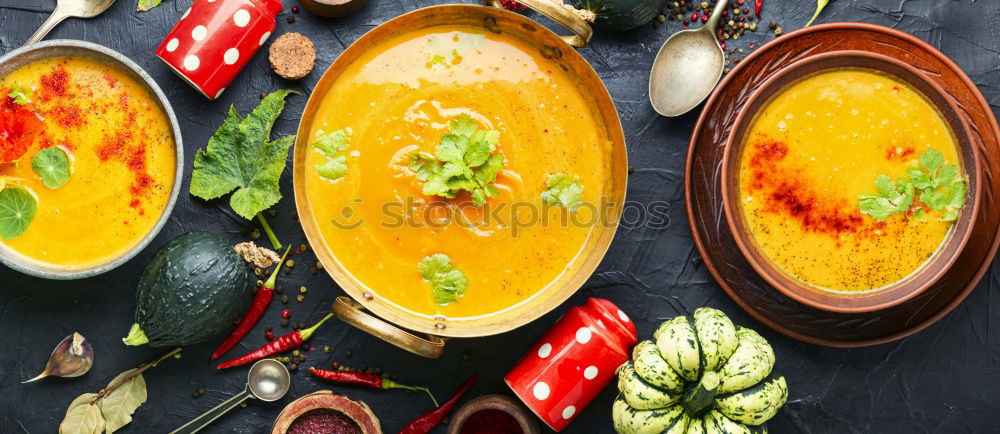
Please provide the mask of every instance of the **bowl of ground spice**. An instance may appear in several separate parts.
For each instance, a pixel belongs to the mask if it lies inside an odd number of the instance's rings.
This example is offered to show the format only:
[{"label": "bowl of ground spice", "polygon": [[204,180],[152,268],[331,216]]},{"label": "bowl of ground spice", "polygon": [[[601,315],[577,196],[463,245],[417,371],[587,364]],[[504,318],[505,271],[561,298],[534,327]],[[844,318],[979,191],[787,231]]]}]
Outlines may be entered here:
[{"label": "bowl of ground spice", "polygon": [[271,434],[311,434],[318,433],[341,434],[378,434],[382,433],[379,420],[367,405],[363,402],[351,400],[345,396],[336,394],[328,390],[322,390],[303,396],[287,405],[278,416],[272,429]]},{"label": "bowl of ground spice", "polygon": [[531,413],[520,403],[508,396],[491,394],[479,397],[467,403],[456,411],[448,427],[447,434],[537,434],[541,432],[536,417]]}]

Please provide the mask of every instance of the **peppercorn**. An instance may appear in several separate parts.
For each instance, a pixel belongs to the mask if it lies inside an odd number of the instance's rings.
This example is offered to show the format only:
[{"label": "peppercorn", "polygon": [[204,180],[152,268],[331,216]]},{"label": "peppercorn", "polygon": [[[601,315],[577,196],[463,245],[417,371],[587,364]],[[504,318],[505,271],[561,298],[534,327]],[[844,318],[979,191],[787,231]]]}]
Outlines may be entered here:
[{"label": "peppercorn", "polygon": [[192,394],[195,399],[204,395],[206,391],[204,387],[199,387]]},{"label": "peppercorn", "polygon": [[261,234],[259,230],[257,229],[255,229],[251,232],[250,237],[252,240],[256,240],[260,238]]},{"label": "peppercorn", "polygon": [[255,275],[259,277],[260,277],[263,272],[259,267],[255,267],[254,272]]},{"label": "peppercorn", "polygon": [[260,99],[263,100],[267,95],[267,93],[263,92],[260,95]]},{"label": "peppercorn", "polygon": [[331,364],[331,368],[334,369],[339,369],[342,367],[338,361],[333,361]]},{"label": "peppercorn", "polygon": [[777,27],[774,31],[774,33],[776,36],[780,36],[783,32],[781,27]]},{"label": "peppercorn", "polygon": [[292,351],[292,355],[297,357],[298,356],[300,355],[300,350],[298,349],[296,349]]},{"label": "peppercorn", "polygon": [[699,20],[700,16],[698,13],[695,13],[691,15],[691,21],[694,22]]},{"label": "peppercorn", "polygon": [[324,267],[322,263],[318,261],[317,260],[316,267],[317,269],[322,270]]},{"label": "peppercorn", "polygon": [[290,259],[289,259],[285,261],[285,266],[290,268],[295,266],[294,260]]},{"label": "peppercorn", "polygon": [[270,341],[274,339],[275,338],[274,334],[272,330],[266,330],[265,332],[265,336],[266,340]]},{"label": "peppercorn", "polygon": [[324,345],[323,350],[324,353],[330,353],[331,351],[331,347],[328,345]]},{"label": "peppercorn", "polygon": [[316,266],[310,268],[310,273],[313,274],[317,274],[318,271]]},{"label": "peppercorn", "polygon": [[291,315],[290,310],[286,309],[281,312],[281,317],[284,318],[290,318]]},{"label": "peppercorn", "polygon": [[740,15],[741,12],[740,9],[736,8],[735,7],[732,11],[733,15]]},{"label": "peppercorn", "polygon": [[291,8],[291,12],[294,13],[298,13],[299,11],[299,10],[298,6],[294,6]]},{"label": "peppercorn", "polygon": [[299,303],[303,302],[304,300],[304,295],[298,295],[296,298]]},{"label": "peppercorn", "polygon": [[709,3],[706,1],[702,1],[700,5],[702,9],[708,9],[709,7]]},{"label": "peppercorn", "polygon": [[682,20],[684,25],[688,25],[690,22],[690,20],[686,18]]},{"label": "peppercorn", "polygon": [[[751,23],[749,29],[752,31],[756,31],[757,29],[757,23]],[[751,48],[753,48],[752,45]]]},{"label": "peppercorn", "polygon": [[308,290],[307,289],[305,286],[301,286],[299,290],[299,292],[303,294],[307,293]]},{"label": "peppercorn", "polygon": [[666,21],[666,17],[662,14],[658,15],[657,14],[656,20],[657,22],[662,23]]},{"label": "peppercorn", "polygon": [[288,24],[293,24],[295,21],[295,17],[290,15],[289,15],[286,20]]},{"label": "peppercorn", "polygon": [[352,356],[352,352],[349,350],[348,349],[345,353],[345,355],[347,358],[351,358]]},{"label": "peppercorn", "polygon": [[278,213],[278,211],[277,210],[272,208],[272,209],[267,210],[270,217],[276,217]]},{"label": "peppercorn", "polygon": [[740,9],[741,13],[745,15],[749,13],[749,9],[745,7],[744,7]]},{"label": "peppercorn", "polygon": [[288,303],[288,296],[286,295],[282,295],[280,299],[283,305]]},{"label": "peppercorn", "polygon": [[296,372],[298,368],[298,363],[294,363],[293,361],[288,367],[290,372]]},{"label": "peppercorn", "polygon": [[289,320],[286,318],[281,318],[280,321],[280,325],[283,327],[287,327],[289,323]]},{"label": "peppercorn", "polygon": [[291,269],[290,267],[285,266],[283,269],[286,275],[290,274],[292,270]]},{"label": "peppercorn", "polygon": [[284,286],[280,285],[276,287],[275,292],[279,294],[283,293],[283,287]]},{"label": "peppercorn", "polygon": [[731,27],[735,26],[735,22],[733,20],[729,20],[727,23],[727,25]]},{"label": "peppercorn", "polygon": [[777,21],[773,20],[769,23],[769,28],[772,30],[776,29],[778,24],[777,25]]},{"label": "peppercorn", "polygon": [[633,165],[632,167],[631,164],[628,168],[627,172],[628,174],[632,174],[633,173],[635,169]]}]

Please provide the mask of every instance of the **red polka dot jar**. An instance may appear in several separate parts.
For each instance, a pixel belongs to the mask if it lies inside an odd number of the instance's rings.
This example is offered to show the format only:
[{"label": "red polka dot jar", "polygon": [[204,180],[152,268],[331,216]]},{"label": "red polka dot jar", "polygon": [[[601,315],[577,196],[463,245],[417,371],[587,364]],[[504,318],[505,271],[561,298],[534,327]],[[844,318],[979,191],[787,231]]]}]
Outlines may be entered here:
[{"label": "red polka dot jar", "polygon": [[625,313],[608,300],[591,298],[582,306],[571,308],[519,362],[505,377],[506,382],[520,399],[548,425],[557,432],[566,427],[583,408],[615,378],[615,369],[628,360],[632,348],[637,342],[635,326]]},{"label": "red polka dot jar", "polygon": [[211,100],[218,98],[232,80],[267,40],[275,29],[275,18],[282,9],[281,0],[195,0],[191,7],[185,12],[157,49],[156,54],[186,81]]}]

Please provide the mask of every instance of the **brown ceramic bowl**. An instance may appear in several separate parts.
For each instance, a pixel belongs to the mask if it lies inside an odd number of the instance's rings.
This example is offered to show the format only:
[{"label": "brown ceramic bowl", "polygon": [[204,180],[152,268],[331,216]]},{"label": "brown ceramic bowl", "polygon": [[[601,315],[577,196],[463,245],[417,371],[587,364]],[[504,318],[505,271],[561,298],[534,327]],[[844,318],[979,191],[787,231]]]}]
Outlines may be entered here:
[{"label": "brown ceramic bowl", "polygon": [[363,434],[382,434],[382,429],[379,420],[364,402],[351,400],[345,396],[337,394],[329,390],[321,390],[303,396],[290,403],[278,414],[270,434],[285,434],[296,420],[313,410],[327,409],[339,412],[357,424]]},{"label": "brown ceramic bowl", "polygon": [[[927,79],[914,67],[888,56],[864,51],[846,50],[829,52],[805,58],[789,65],[763,82],[749,98],[737,117],[732,131],[727,140],[722,163],[723,180],[721,188],[724,211],[737,245],[757,273],[776,289],[796,301],[823,310],[848,313],[877,311],[899,304],[911,299],[936,283],[949,270],[965,247],[972,233],[973,223],[979,209],[980,194],[979,187],[980,160],[971,143],[967,125],[959,116],[956,108],[939,85]],[[762,252],[747,229],[739,203],[739,169],[746,136],[760,111],[776,96],[803,79],[827,71],[856,68],[872,70],[887,74],[910,85],[928,98],[944,117],[959,145],[960,166],[969,179],[966,205],[939,249],[921,268],[905,278],[888,286],[855,293],[831,292],[810,284],[784,271]]]},{"label": "brown ceramic bowl", "polygon": [[447,430],[447,434],[460,434],[462,428],[472,415],[485,410],[498,410],[509,414],[518,424],[523,434],[537,434],[541,433],[536,416],[532,413],[520,402],[510,397],[504,395],[492,394],[478,397],[459,408],[452,417]]}]

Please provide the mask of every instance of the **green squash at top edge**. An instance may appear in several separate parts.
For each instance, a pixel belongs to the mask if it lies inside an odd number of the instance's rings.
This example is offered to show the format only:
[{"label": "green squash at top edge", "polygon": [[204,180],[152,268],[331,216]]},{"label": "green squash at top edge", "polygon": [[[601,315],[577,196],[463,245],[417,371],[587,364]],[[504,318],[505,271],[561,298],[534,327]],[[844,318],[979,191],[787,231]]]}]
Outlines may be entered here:
[{"label": "green squash at top edge", "polygon": [[591,11],[596,15],[595,24],[601,27],[616,31],[623,31],[630,30],[648,23],[658,15],[668,0],[573,0],[574,5],[579,8]]},{"label": "green squash at top edge", "polygon": [[232,326],[234,320],[244,314],[252,300],[254,294],[248,268],[245,263],[230,245],[217,235],[205,232],[193,232],[179,236],[162,247],[151,260],[139,280],[136,296],[135,322],[124,342],[129,345],[141,345],[147,343],[152,347],[182,346],[203,342]]}]

